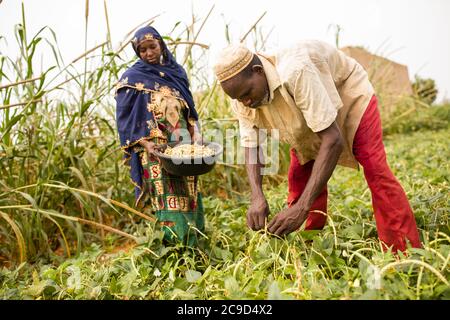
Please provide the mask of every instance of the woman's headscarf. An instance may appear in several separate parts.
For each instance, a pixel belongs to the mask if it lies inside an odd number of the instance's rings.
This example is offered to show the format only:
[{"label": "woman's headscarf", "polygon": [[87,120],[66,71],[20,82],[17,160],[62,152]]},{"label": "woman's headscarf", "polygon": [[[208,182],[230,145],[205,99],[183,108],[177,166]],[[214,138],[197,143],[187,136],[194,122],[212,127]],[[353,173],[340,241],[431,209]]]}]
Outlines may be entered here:
[{"label": "woman's headscarf", "polygon": [[[116,114],[116,118],[119,134],[121,146],[125,153],[125,160],[130,166],[130,170],[131,178],[136,186],[136,196],[138,201],[142,191],[142,179],[143,169],[138,154],[135,152],[133,147],[137,145],[139,141],[150,136],[150,128],[149,124],[155,120],[152,113],[147,108],[151,92],[146,89],[158,91],[158,88],[165,86],[170,88],[180,96],[186,103],[189,108],[189,117],[199,120],[195,107],[193,98],[189,88],[189,84],[186,72],[181,65],[178,64],[172,54],[168,49],[163,39],[155,28],[148,26],[138,30],[131,42],[134,50],[139,60],[122,75],[117,85],[116,98],[117,105]],[[139,46],[141,42],[150,39],[157,39],[161,47],[161,53],[163,58],[161,64],[150,64],[140,58],[139,51]]]}]

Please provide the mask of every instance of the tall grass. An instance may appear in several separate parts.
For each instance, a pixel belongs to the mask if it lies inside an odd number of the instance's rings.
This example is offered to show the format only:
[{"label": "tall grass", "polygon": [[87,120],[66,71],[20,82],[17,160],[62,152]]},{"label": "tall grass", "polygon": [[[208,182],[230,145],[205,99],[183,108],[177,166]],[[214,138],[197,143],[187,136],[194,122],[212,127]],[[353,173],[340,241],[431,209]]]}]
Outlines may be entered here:
[{"label": "tall grass", "polygon": [[[19,47],[19,54],[15,59],[2,55],[0,81],[12,83],[2,87],[0,93],[3,106],[0,117],[0,154],[0,207],[2,219],[0,237],[5,246],[1,246],[0,255],[10,262],[36,259],[53,255],[55,251],[61,250],[67,257],[73,252],[79,252],[84,244],[97,239],[103,241],[106,231],[114,232],[130,238],[135,238],[119,230],[138,214],[125,203],[132,203],[127,173],[121,166],[121,158],[114,121],[113,86],[128,63],[121,57],[123,46],[114,52],[109,33],[105,42],[85,52],[68,64],[63,65],[55,33],[46,26],[30,39],[27,31],[24,7],[22,3],[22,22],[15,27],[15,37]],[[35,54],[42,47],[53,53],[54,64],[39,75],[34,69],[36,59]],[[86,40],[89,17],[88,2],[86,0]],[[108,13],[105,1],[105,17],[108,22]],[[80,223],[95,227],[81,227]]]}]

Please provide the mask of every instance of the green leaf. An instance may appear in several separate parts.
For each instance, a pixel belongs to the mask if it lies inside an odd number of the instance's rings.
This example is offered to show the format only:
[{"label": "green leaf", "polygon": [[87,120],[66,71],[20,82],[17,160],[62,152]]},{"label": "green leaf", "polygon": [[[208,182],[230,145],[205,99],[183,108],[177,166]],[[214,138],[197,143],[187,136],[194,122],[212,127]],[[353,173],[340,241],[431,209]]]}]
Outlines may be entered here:
[{"label": "green leaf", "polygon": [[367,290],[367,291],[362,294],[362,295],[357,298],[359,300],[374,300],[378,298],[378,292],[375,290]]},{"label": "green leaf", "polygon": [[273,281],[270,285],[269,287],[268,294],[268,300],[281,300],[282,298],[281,294],[277,281]]},{"label": "green leaf", "polygon": [[194,283],[201,278],[202,275],[203,274],[199,272],[194,270],[187,270],[186,273],[186,280],[190,283]]}]

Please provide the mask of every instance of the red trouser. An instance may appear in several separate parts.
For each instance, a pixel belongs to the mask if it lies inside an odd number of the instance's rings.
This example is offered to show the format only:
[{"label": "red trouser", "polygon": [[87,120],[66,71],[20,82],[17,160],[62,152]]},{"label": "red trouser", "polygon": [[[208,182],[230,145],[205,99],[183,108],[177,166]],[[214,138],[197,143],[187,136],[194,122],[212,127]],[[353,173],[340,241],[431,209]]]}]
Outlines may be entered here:
[{"label": "red trouser", "polygon": [[[409,240],[413,247],[421,247],[418,231],[413,213],[405,193],[401,186],[389,168],[382,139],[381,121],[377,107],[377,98],[373,96],[362,118],[354,138],[353,149],[353,154],[364,170],[364,174],[372,195],[372,201],[378,234],[380,239],[388,246],[393,246],[393,252],[399,250],[404,251],[406,247],[405,237]],[[299,199],[311,174],[314,160],[302,165],[299,162],[294,149],[290,149],[291,161],[288,176],[288,184],[289,190],[288,203],[289,207]],[[323,190],[313,204],[307,219],[305,230],[323,229],[326,221],[327,203],[327,186]]]}]

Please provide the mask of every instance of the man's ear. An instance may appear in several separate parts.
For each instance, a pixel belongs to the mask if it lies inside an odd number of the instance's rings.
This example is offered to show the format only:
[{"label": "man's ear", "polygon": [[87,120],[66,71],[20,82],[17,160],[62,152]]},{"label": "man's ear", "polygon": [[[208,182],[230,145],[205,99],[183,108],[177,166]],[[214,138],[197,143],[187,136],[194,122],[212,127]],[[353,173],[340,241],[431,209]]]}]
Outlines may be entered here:
[{"label": "man's ear", "polygon": [[256,64],[252,66],[252,71],[257,73],[260,74],[264,73],[264,69],[262,65]]}]

